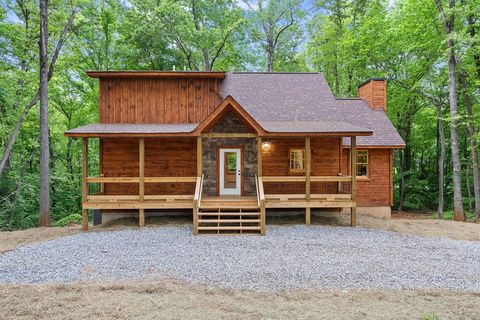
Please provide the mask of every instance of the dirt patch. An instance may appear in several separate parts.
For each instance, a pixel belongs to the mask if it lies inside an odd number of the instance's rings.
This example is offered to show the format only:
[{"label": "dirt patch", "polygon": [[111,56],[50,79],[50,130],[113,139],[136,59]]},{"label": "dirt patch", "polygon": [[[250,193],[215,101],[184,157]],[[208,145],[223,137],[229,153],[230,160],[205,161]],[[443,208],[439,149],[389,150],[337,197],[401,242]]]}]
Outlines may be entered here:
[{"label": "dirt patch", "polygon": [[427,237],[440,237],[461,240],[480,241],[480,223],[450,221],[433,219],[396,219],[386,220],[374,218],[366,216],[360,216],[358,223],[359,226],[367,228],[381,229]]},{"label": "dirt patch", "polygon": [[34,228],[25,230],[11,231],[0,232],[0,253],[12,250],[17,248],[21,246],[33,243],[46,241],[63,236],[71,235],[77,233],[81,231],[79,226],[73,226],[71,227],[50,227]]},{"label": "dirt patch", "polygon": [[135,283],[122,284],[95,284],[0,286],[0,318],[5,319],[131,319],[216,319],[220,318],[241,319],[367,319],[480,319],[480,294],[439,291],[402,291],[322,292],[302,291],[267,295],[242,291],[234,291],[172,283]]},{"label": "dirt patch", "polygon": [[[394,218],[389,220],[372,217],[365,215],[357,215],[357,226],[367,228],[392,231],[396,232],[428,237],[440,237],[461,240],[480,241],[480,223],[470,222],[462,222],[433,219],[429,217],[423,219],[417,215],[411,214],[406,218],[402,215],[398,215]],[[312,216],[312,224],[317,225],[346,226],[350,226],[350,218],[349,214],[339,214],[333,217]],[[269,217],[266,223],[283,225],[304,224],[304,215],[290,215],[279,217]]]}]

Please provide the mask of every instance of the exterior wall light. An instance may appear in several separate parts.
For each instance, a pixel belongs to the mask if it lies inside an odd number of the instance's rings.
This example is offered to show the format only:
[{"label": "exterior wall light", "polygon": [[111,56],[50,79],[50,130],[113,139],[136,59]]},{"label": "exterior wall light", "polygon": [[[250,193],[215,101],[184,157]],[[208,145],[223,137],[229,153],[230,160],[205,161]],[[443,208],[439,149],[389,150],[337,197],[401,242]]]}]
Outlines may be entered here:
[{"label": "exterior wall light", "polygon": [[264,151],[268,151],[270,148],[270,142],[268,141],[264,141],[262,144],[262,148]]}]

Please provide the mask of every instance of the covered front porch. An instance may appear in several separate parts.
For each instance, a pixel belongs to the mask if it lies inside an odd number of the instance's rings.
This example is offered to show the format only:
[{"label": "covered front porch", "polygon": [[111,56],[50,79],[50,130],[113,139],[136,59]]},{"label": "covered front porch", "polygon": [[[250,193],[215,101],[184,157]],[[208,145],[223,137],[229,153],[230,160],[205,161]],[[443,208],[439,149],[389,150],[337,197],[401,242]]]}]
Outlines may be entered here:
[{"label": "covered front porch", "polygon": [[[248,233],[266,234],[266,211],[271,208],[298,208],[305,209],[305,223],[310,225],[312,208],[351,208],[351,226],[356,226],[355,176],[341,174],[326,176],[312,175],[312,154],[311,141],[324,138],[314,137],[304,137],[305,157],[304,161],[305,169],[302,174],[290,175],[271,175],[271,170],[265,175],[264,166],[272,166],[268,148],[272,143],[272,139],[248,134],[229,134],[215,135],[215,138],[229,139],[238,138],[253,139],[256,144],[256,169],[253,195],[213,195],[205,193],[204,150],[204,139],[212,139],[212,134],[201,134],[196,137],[184,137],[186,144],[192,146],[196,155],[194,161],[196,165],[193,174],[181,176],[172,174],[171,169],[164,172],[171,175],[153,176],[145,174],[147,157],[150,167],[155,158],[145,152],[153,145],[157,145],[160,139],[165,147],[176,142],[178,138],[166,137],[153,138],[149,137],[128,137],[130,144],[136,143],[136,162],[132,165],[137,166],[138,175],[120,176],[105,175],[102,169],[99,176],[90,176],[88,171],[89,165],[88,144],[91,137],[82,137],[83,145],[82,207],[83,211],[83,228],[88,229],[88,210],[99,209],[105,214],[120,210],[138,210],[138,223],[141,228],[145,223],[145,210],[166,210],[177,209],[192,210],[194,234],[203,233]],[[352,135],[349,162],[350,172],[356,172],[356,138]],[[275,143],[289,144],[288,137],[282,138],[276,137]],[[123,149],[118,149],[119,154],[123,153]]]}]

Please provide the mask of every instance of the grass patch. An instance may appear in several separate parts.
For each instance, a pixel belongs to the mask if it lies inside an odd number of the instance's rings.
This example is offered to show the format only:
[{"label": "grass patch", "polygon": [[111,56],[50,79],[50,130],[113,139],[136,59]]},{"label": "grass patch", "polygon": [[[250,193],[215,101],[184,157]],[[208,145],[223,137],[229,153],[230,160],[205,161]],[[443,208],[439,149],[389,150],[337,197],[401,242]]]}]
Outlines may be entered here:
[{"label": "grass patch", "polygon": [[[447,210],[443,212],[443,220],[454,220],[454,214],[453,210]],[[465,211],[467,221],[472,221],[476,220],[475,212]],[[437,212],[432,213],[432,215],[433,218],[437,218]]]}]

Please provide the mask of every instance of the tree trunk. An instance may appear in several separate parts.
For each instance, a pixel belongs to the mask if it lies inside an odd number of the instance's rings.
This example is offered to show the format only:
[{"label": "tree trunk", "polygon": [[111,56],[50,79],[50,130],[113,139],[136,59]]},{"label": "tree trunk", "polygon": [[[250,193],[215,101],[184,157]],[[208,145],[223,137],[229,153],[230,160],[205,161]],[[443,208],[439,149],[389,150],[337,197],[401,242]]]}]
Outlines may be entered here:
[{"label": "tree trunk", "polygon": [[274,49],[275,50],[272,42],[271,44],[269,40],[268,44],[267,57],[267,72],[273,72],[273,67],[274,53]]},{"label": "tree trunk", "polygon": [[462,85],[462,89],[464,97],[467,114],[467,137],[469,141],[470,145],[470,153],[472,161],[472,166],[474,187],[475,209],[475,215],[480,219],[480,186],[479,163],[477,149],[476,132],[473,120],[474,116],[472,106],[471,98],[468,92],[468,87],[466,75],[462,69],[459,74],[460,82]]},{"label": "tree trunk", "polygon": [[453,40],[451,37],[448,41],[449,53],[449,96],[450,104],[451,126],[451,144],[453,168],[454,196],[454,219],[457,221],[464,221],[465,219],[463,206],[461,174],[461,162],[459,150],[458,139],[457,107],[457,90],[455,72],[456,65],[454,52],[453,49]]},{"label": "tree trunk", "polygon": [[49,167],[50,157],[50,152],[48,126],[48,55],[47,51],[48,45],[48,0],[40,0],[40,33],[39,48],[40,70],[40,154],[40,226],[44,227],[49,226],[50,220],[49,175],[50,171]]},{"label": "tree trunk", "polygon": [[455,0],[450,0],[449,5],[450,9],[447,17],[441,0],[435,0],[439,12],[442,17],[442,20],[447,40],[449,80],[449,97],[450,105],[451,127],[451,143],[453,172],[454,194],[454,220],[459,221],[465,221],[465,217],[463,207],[461,173],[461,164],[458,141],[457,96],[456,69],[456,64],[453,35],[455,18],[454,13],[456,2]]},{"label": "tree trunk", "polygon": [[466,166],[466,171],[465,175],[466,179],[467,195],[467,199],[468,207],[469,212],[472,212],[473,207],[472,207],[470,181],[470,162],[468,152],[466,154],[467,163]]},{"label": "tree trunk", "polygon": [[443,124],[443,116],[442,107],[439,103],[437,105],[438,133],[439,134],[440,150],[440,155],[438,161],[439,192],[438,193],[438,210],[437,219],[443,219],[444,199],[444,166],[446,150],[445,135]]}]

